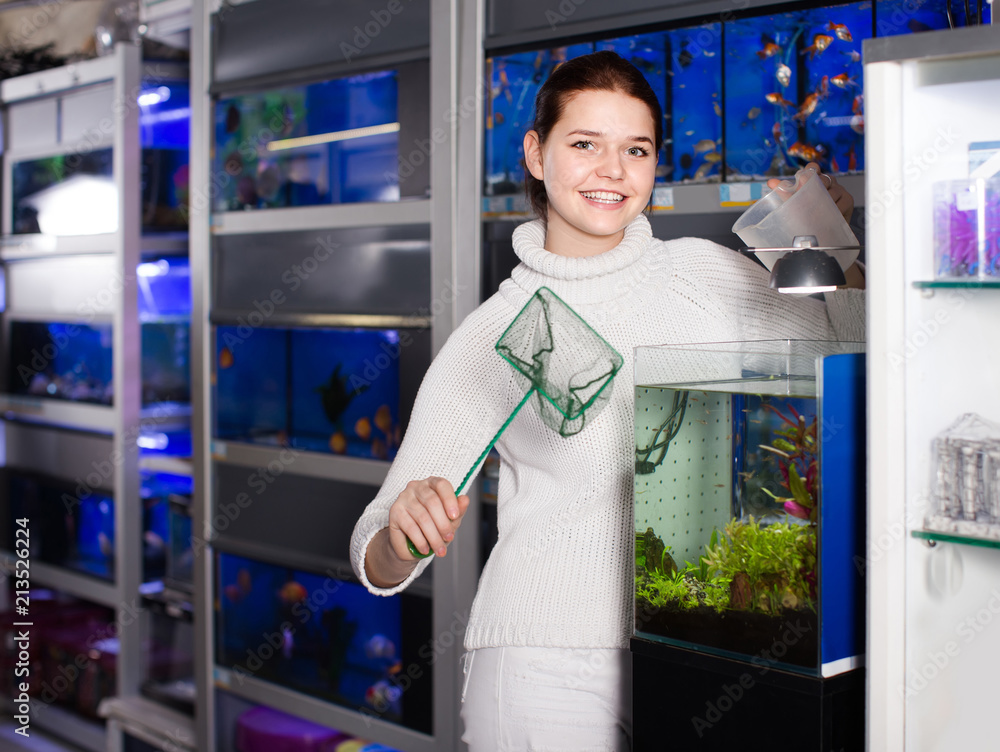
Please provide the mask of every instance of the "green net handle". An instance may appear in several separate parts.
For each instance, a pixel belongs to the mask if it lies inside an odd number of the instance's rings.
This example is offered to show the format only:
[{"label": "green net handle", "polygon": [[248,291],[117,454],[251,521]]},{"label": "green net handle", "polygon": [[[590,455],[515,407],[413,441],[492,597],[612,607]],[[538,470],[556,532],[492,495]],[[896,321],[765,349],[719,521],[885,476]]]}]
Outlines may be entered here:
[{"label": "green net handle", "polygon": [[[476,470],[485,459],[488,454],[503,433],[536,390],[533,385],[493,437],[469,469],[456,490],[456,496],[460,495],[473,476]],[[427,558],[434,554],[433,550],[423,555],[407,536],[407,546],[411,554],[420,559]]]}]

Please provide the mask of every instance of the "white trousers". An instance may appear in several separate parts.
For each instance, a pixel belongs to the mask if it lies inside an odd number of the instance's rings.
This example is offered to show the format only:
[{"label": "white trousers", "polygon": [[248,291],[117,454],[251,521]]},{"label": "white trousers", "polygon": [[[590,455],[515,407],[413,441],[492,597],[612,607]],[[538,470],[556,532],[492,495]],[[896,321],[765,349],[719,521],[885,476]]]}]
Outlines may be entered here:
[{"label": "white trousers", "polygon": [[478,649],[465,654],[464,681],[461,713],[465,728],[462,738],[469,746],[470,752],[629,752],[631,736],[631,666],[629,650],[504,647]]}]

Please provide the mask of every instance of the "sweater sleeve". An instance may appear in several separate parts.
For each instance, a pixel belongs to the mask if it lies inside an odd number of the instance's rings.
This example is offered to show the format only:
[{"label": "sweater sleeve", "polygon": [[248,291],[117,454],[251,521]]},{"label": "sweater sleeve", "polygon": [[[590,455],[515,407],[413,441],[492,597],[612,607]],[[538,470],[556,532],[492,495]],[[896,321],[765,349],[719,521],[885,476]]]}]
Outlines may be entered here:
[{"label": "sweater sleeve", "polygon": [[427,568],[435,557],[423,558],[406,580],[391,588],[379,588],[371,584],[365,571],[366,548],[378,531],[388,526],[389,509],[409,481],[434,476],[447,478],[456,488],[517,402],[510,402],[514,389],[514,372],[495,351],[494,346],[512,316],[499,296],[494,296],[468,317],[452,334],[427,371],[419,389],[405,434],[396,456],[378,493],[358,519],[352,535],[350,549],[351,562],[357,576],[371,593],[388,596],[400,592]]},{"label": "sweater sleeve", "polygon": [[766,269],[740,254],[718,245],[705,241],[706,251],[716,257],[713,266],[714,290],[725,299],[724,306],[729,308],[736,322],[740,338],[744,340],[785,339],[799,339],[865,341],[865,295],[863,290],[841,290],[825,294],[825,302],[811,296],[799,296],[780,293],[769,287],[769,274]]}]

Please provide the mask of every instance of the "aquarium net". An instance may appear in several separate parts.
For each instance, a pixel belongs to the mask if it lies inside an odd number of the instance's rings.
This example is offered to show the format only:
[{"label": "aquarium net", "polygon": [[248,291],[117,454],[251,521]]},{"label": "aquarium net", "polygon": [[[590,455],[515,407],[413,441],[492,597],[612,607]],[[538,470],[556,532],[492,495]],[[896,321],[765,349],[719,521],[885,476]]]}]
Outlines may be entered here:
[{"label": "aquarium net", "polygon": [[536,405],[544,423],[564,437],[576,434],[600,411],[610,398],[611,390],[607,388],[624,363],[622,357],[572,309],[549,289],[542,287],[534,294],[496,344],[497,352],[528,380],[531,390],[537,393]]}]

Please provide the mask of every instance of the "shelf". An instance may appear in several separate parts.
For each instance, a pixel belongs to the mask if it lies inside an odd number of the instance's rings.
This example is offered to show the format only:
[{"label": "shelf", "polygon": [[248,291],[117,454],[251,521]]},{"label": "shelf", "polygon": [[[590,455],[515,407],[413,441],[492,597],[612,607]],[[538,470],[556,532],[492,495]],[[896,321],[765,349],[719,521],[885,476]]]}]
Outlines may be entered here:
[{"label": "shelf", "polygon": [[[117,242],[117,232],[91,235],[67,236],[58,236],[38,234],[11,235],[0,238],[0,258],[7,260],[15,260],[48,256],[83,255],[113,253]],[[186,254],[188,247],[188,233],[155,233],[143,235],[141,239],[141,252],[145,256]]]},{"label": "shelf", "polygon": [[[30,560],[30,580],[33,587],[43,587],[52,588],[79,598],[112,608],[116,608],[121,604],[114,584],[62,567],[37,560],[34,558]],[[14,572],[16,557],[8,551],[0,551],[0,560],[5,571]]]},{"label": "shelf", "polygon": [[924,290],[947,289],[1000,289],[1000,278],[988,280],[972,279],[967,280],[959,279],[923,280],[913,282],[913,288]]},{"label": "shelf", "polygon": [[28,99],[104,81],[114,80],[118,62],[116,55],[108,55],[43,71],[28,74],[5,80],[0,86],[0,100],[7,104],[23,99]]},{"label": "shelf", "polygon": [[[103,722],[91,720],[59,705],[42,702],[33,697],[30,701],[30,714],[29,731],[37,728],[52,736],[65,740],[89,752],[105,752],[107,747],[105,726]],[[1,704],[4,708],[9,719],[13,714],[13,700],[4,694]]]},{"label": "shelf", "polygon": [[126,698],[109,698],[102,701],[99,711],[104,718],[118,723],[123,731],[159,749],[179,751],[196,749],[196,737],[194,721],[191,717],[143,697],[130,697]]},{"label": "shelf", "polygon": [[958,544],[984,548],[1000,549],[1000,540],[995,540],[962,535],[951,533],[946,533],[929,530],[914,530],[911,535],[915,538],[933,542],[942,542]]},{"label": "shelf", "polygon": [[440,749],[434,738],[400,725],[379,719],[374,713],[362,713],[244,674],[239,674],[217,665],[214,669],[214,682],[215,686],[252,702],[264,705],[365,739],[378,739],[379,743],[409,752],[436,752]]},{"label": "shelf", "polygon": [[[275,313],[267,318],[267,327],[354,328],[387,329],[430,329],[433,317],[386,314],[343,314]],[[217,326],[231,326],[244,325],[244,319],[248,314],[248,310],[226,310],[214,309],[210,316],[210,324]]]},{"label": "shelf", "polygon": [[376,202],[224,212],[214,213],[211,218],[211,229],[214,234],[242,234],[266,232],[297,231],[333,228],[376,227],[403,225],[426,224],[430,222],[431,203],[428,198],[393,202]]},{"label": "shelf", "polygon": [[146,583],[140,587],[140,594],[144,603],[148,604],[150,608],[171,618],[178,619],[188,622],[193,622],[193,606],[192,601],[194,597],[192,593],[184,592],[167,587],[161,580],[156,582]]},{"label": "shelf", "polygon": [[102,433],[113,433],[115,425],[115,412],[114,407],[5,394],[0,394],[0,415],[7,419],[21,420]]},{"label": "shelf", "polygon": [[156,473],[163,473],[187,477],[193,477],[193,467],[191,458],[185,458],[162,455],[141,455],[139,461],[139,469]]},{"label": "shelf", "polygon": [[[283,466],[288,465],[284,471],[290,474],[330,480],[381,486],[391,463],[386,461],[347,457],[307,451],[290,447],[272,447],[218,440],[212,440],[211,445],[212,459],[217,462],[250,468],[266,467],[271,461],[279,461]],[[287,460],[282,461],[281,456],[290,452],[295,455],[295,462],[289,465]]]}]

